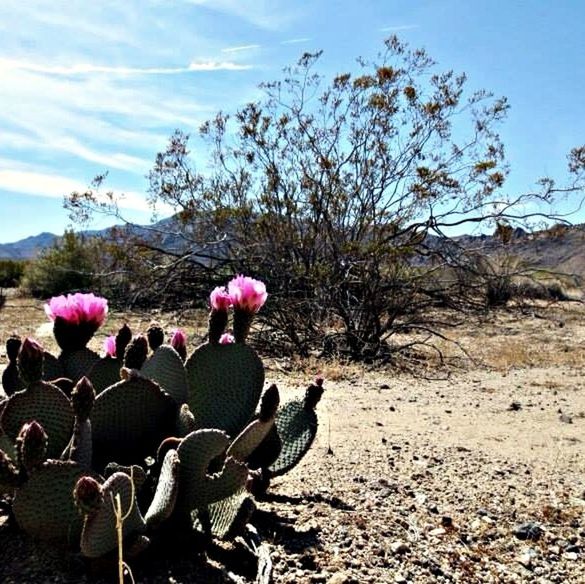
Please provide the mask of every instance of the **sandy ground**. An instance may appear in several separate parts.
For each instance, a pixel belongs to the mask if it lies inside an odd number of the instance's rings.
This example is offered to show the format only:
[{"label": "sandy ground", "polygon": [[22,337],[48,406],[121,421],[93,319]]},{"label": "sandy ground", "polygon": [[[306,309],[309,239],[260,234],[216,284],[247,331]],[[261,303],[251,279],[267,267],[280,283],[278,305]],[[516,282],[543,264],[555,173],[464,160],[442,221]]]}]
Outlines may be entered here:
[{"label": "sandy ground", "polygon": [[[285,372],[281,362],[268,363],[267,382],[277,381],[285,400],[299,394],[313,366],[321,367],[326,377],[326,392],[318,408],[321,428],[311,451],[298,468],[273,482],[266,501],[260,501],[253,522],[271,550],[274,581],[305,583],[498,582],[585,583],[585,312],[581,306],[539,307],[527,316],[503,311],[480,326],[472,324],[451,333],[474,358],[472,362],[454,347],[444,345],[448,368],[425,367],[424,377],[334,363],[309,365],[304,372]],[[37,566],[47,557],[29,542],[14,543],[18,536],[0,528],[0,581],[86,581],[82,568],[58,561],[48,574]],[[176,562],[136,567],[137,582],[221,582],[238,580],[205,558],[194,564]],[[0,316],[0,331],[5,334],[18,312],[22,333],[42,335],[43,312],[29,301],[12,300]],[[18,580],[18,571],[25,560],[27,579]]]}]

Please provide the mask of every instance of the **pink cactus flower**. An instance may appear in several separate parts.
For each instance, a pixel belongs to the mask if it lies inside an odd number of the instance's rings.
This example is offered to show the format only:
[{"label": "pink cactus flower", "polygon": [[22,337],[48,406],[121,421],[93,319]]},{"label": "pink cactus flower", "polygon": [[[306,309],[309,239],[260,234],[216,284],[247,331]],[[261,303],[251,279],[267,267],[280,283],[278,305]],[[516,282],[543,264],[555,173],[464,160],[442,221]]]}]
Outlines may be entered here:
[{"label": "pink cactus flower", "polygon": [[219,340],[219,344],[225,345],[226,344],[231,344],[235,342],[235,339],[233,335],[229,333],[225,333],[223,334],[222,334]]},{"label": "pink cactus flower", "polygon": [[103,349],[106,357],[116,358],[116,335],[111,335],[104,340]]},{"label": "pink cactus flower", "polygon": [[231,307],[232,303],[232,299],[230,295],[226,290],[225,287],[217,287],[210,293],[210,305],[213,310],[220,311],[227,311]]},{"label": "pink cactus flower", "polygon": [[45,311],[47,315],[51,320],[55,321],[58,317],[73,325],[84,324],[89,324],[97,330],[104,322],[106,318],[108,310],[107,300],[103,298],[96,296],[92,293],[87,294],[78,293],[65,296],[52,297],[45,307]]},{"label": "pink cactus flower", "polygon": [[252,313],[258,312],[265,302],[267,298],[266,285],[262,282],[242,275],[238,275],[228,283],[228,291],[232,301],[234,309]]},{"label": "pink cactus flower", "polygon": [[170,342],[171,346],[177,350],[182,348],[186,348],[187,336],[185,332],[181,329],[174,329],[171,333],[171,337]]}]

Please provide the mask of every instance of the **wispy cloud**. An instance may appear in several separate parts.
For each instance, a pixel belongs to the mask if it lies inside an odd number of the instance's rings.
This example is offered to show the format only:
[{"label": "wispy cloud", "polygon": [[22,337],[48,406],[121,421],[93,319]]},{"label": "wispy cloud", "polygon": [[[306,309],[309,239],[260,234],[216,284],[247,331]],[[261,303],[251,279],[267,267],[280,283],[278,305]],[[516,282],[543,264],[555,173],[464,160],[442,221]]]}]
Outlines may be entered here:
[{"label": "wispy cloud", "polygon": [[[0,169],[0,189],[10,192],[50,198],[60,198],[75,191],[85,191],[88,187],[79,181],[64,176],[42,172],[4,169]],[[120,206],[124,208],[145,211],[150,210],[143,194],[130,191],[124,191],[120,199]],[[105,195],[98,195],[101,200],[105,200]]]},{"label": "wispy cloud", "polygon": [[420,27],[416,24],[407,24],[405,25],[392,25],[383,27],[378,30],[381,32],[399,32],[412,30]]},{"label": "wispy cloud", "polygon": [[286,40],[280,42],[281,45],[285,45],[298,44],[310,41],[312,39],[308,37],[301,37],[299,38],[294,38]]},{"label": "wispy cloud", "polygon": [[193,62],[185,67],[139,67],[111,66],[83,63],[65,66],[55,65],[47,65],[31,62],[0,58],[0,71],[15,69],[37,73],[51,75],[68,76],[98,74],[106,74],[127,76],[136,75],[173,75],[192,72],[215,71],[226,70],[233,71],[253,69],[253,65],[242,64],[226,61],[209,61]]},{"label": "wispy cloud", "polygon": [[261,48],[259,44],[249,44],[247,45],[243,45],[239,46],[229,47],[221,49],[223,53],[233,53],[257,49]]}]

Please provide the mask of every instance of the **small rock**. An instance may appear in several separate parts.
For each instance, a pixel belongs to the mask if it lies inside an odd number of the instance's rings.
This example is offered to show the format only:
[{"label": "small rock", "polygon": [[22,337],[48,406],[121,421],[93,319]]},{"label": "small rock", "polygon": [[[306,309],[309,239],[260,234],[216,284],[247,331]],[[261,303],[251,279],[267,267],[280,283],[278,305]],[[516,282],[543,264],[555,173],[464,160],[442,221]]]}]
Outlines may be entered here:
[{"label": "small rock", "polygon": [[508,411],[519,411],[523,408],[522,407],[521,403],[517,401],[513,401],[510,405],[509,404]]},{"label": "small rock", "polygon": [[527,548],[521,555],[518,559],[518,562],[526,568],[531,570],[533,559],[537,556],[537,552],[531,548]]},{"label": "small rock", "polygon": [[441,523],[442,527],[449,528],[453,526],[453,521],[451,517],[449,516],[443,516],[441,519]]},{"label": "small rock", "polygon": [[564,555],[564,557],[568,560],[572,561],[576,561],[578,558],[578,554],[575,552],[566,552]]},{"label": "small rock", "polygon": [[559,415],[559,420],[564,423],[571,424],[573,423],[573,421],[572,417],[564,413],[561,413],[560,417]]},{"label": "small rock", "polygon": [[350,580],[350,579],[349,575],[343,572],[339,572],[335,574],[327,581],[327,584],[347,584]]},{"label": "small rock", "polygon": [[429,533],[430,536],[439,537],[440,537],[446,534],[446,530],[442,527],[441,527],[431,530]]},{"label": "small rock", "polygon": [[402,573],[399,572],[394,575],[394,582],[397,584],[404,584],[409,581],[407,579]]},{"label": "small rock", "polygon": [[410,551],[410,546],[406,542],[399,540],[398,540],[390,544],[390,549],[393,554],[402,554],[407,552]]},{"label": "small rock", "polygon": [[537,524],[533,522],[528,522],[518,526],[514,529],[514,533],[515,537],[523,541],[525,540],[538,541],[543,533],[542,528]]}]

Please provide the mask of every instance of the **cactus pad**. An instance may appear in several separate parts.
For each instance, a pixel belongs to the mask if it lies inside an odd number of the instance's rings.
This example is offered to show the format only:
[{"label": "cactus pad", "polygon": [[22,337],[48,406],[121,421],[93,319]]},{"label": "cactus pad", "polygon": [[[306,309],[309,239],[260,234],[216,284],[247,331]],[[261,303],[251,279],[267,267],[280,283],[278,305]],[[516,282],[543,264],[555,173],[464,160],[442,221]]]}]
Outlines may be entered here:
[{"label": "cactus pad", "polygon": [[76,481],[87,472],[74,462],[49,460],[32,473],[24,485],[16,491],[13,506],[14,515],[19,526],[31,536],[43,540],[66,542],[72,545],[77,543],[81,534],[82,522],[74,503],[73,492]]},{"label": "cactus pad", "polygon": [[174,509],[178,494],[180,463],[177,451],[170,449],[166,454],[163,461],[155,494],[151,504],[145,516],[145,520],[149,528],[155,527],[170,517]]},{"label": "cactus pad", "polygon": [[43,356],[43,380],[51,381],[63,377],[65,374],[62,364],[57,357],[47,351],[44,351]]},{"label": "cactus pad", "polygon": [[105,357],[96,361],[87,375],[95,389],[96,394],[100,393],[108,387],[117,383],[121,380],[120,371],[122,364],[121,360],[110,357]]},{"label": "cactus pad", "polygon": [[225,431],[232,436],[238,435],[252,417],[261,395],[264,382],[264,369],[261,361],[253,349],[244,344],[235,343],[223,345],[206,344],[199,347],[189,358],[186,364],[186,368],[189,385],[189,406],[194,415],[198,428],[217,428]]},{"label": "cactus pad", "polygon": [[9,398],[0,419],[0,425],[10,440],[15,440],[23,424],[35,420],[41,424],[49,437],[47,457],[52,458],[58,458],[69,442],[74,424],[74,415],[70,401],[58,387],[47,382],[40,381],[34,383],[25,390],[18,392]]},{"label": "cactus pad", "polygon": [[[211,528],[211,535],[221,539],[231,539],[237,535],[248,521],[255,509],[255,505],[251,496],[246,490],[242,488],[232,495],[222,500],[212,504],[208,508],[209,521]],[[204,530],[196,510],[191,515],[194,528],[198,530]]]},{"label": "cactus pad", "polygon": [[277,459],[269,468],[271,475],[275,476],[283,474],[297,465],[309,449],[315,438],[318,424],[316,414],[314,410],[306,408],[303,400],[294,400],[284,405],[278,412],[275,423],[282,445],[282,449]]},{"label": "cactus pad", "polygon": [[184,365],[182,360],[178,353],[169,345],[160,345],[146,361],[141,369],[141,374],[157,383],[180,405],[187,402],[188,394],[188,388]]},{"label": "cactus pad", "polygon": [[97,510],[86,515],[83,525],[83,530],[81,538],[81,553],[90,558],[98,558],[117,548],[116,518],[114,510],[114,503],[116,496],[120,496],[122,514],[127,516],[123,523],[123,537],[140,534],[145,531],[146,525],[136,503],[135,494],[131,478],[124,473],[119,472],[112,475],[102,486],[102,490],[104,497],[103,502]]},{"label": "cactus pad", "polygon": [[128,379],[111,386],[97,396],[91,416],[93,432],[94,452],[94,464],[99,470],[108,463],[114,461],[125,465],[142,463],[147,456],[154,456],[159,445],[166,437],[174,434],[177,412],[177,406],[173,399],[152,381],[132,374]]},{"label": "cactus pad", "polygon": [[100,359],[99,355],[93,351],[87,348],[83,348],[78,350],[72,351],[62,352],[58,359],[62,366],[64,375],[75,383],[82,377],[90,372],[93,367]]},{"label": "cactus pad", "polygon": [[243,464],[230,457],[226,459],[222,469],[217,473],[210,475],[208,471],[211,462],[226,451],[229,444],[229,437],[220,430],[205,429],[193,432],[182,440],[177,450],[180,461],[180,507],[184,510],[189,512],[196,509],[205,509],[209,505],[232,495],[244,486],[248,473],[247,467]]}]

